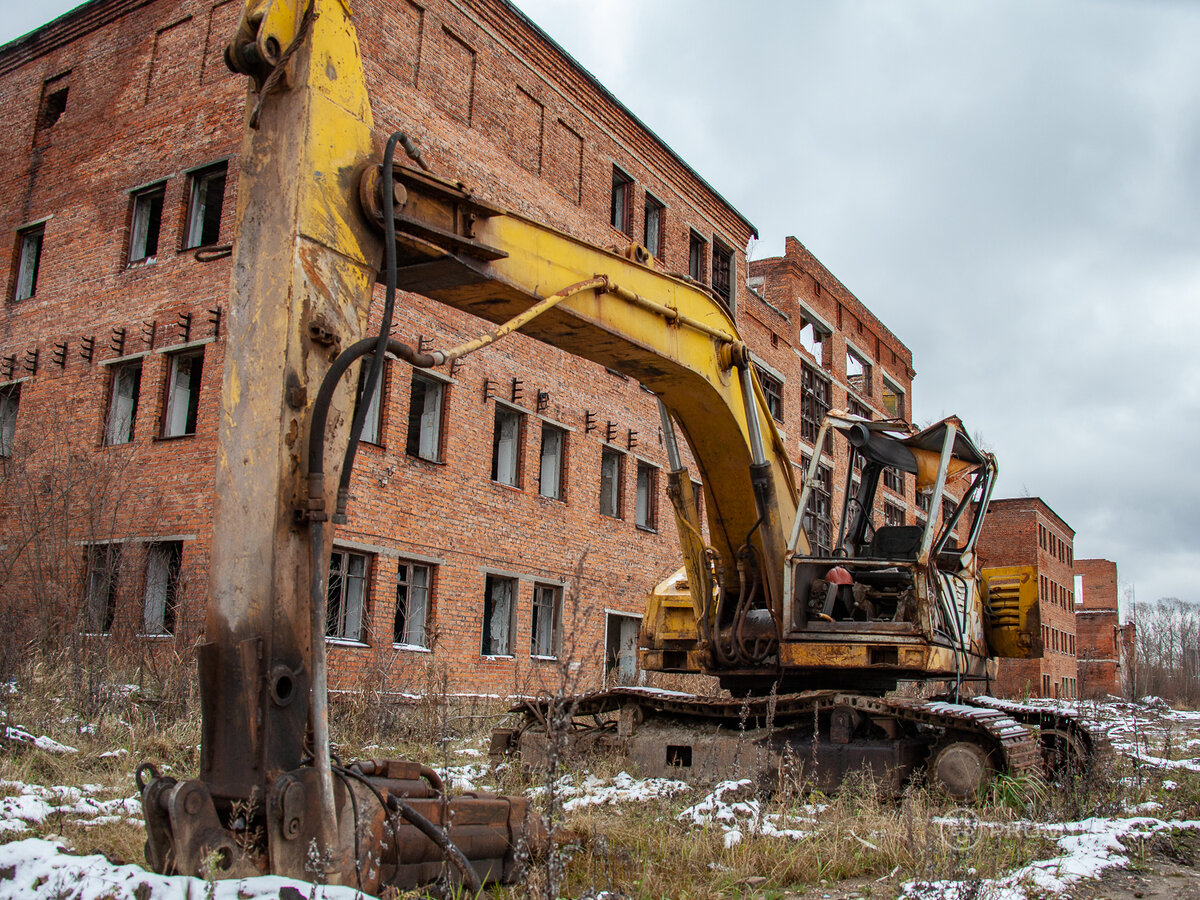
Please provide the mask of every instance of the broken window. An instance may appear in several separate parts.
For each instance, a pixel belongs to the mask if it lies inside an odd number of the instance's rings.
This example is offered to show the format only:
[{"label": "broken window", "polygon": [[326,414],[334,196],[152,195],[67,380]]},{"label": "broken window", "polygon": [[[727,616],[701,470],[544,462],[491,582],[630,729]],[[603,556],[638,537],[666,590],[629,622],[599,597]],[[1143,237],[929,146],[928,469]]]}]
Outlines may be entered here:
[{"label": "broken window", "polygon": [[621,485],[623,462],[623,454],[616,450],[609,447],[602,447],[599,508],[602,515],[617,518],[621,518]]},{"label": "broken window", "polygon": [[442,412],[445,385],[436,379],[414,372],[412,378],[406,447],[406,451],[409,455],[432,461],[440,461]]},{"label": "broken window", "polygon": [[485,579],[485,597],[483,623],[483,634],[481,652],[483,656],[512,656],[512,631],[514,619],[514,598],[516,591],[516,579],[488,574]]},{"label": "broken window", "polygon": [[361,642],[365,640],[365,619],[367,580],[369,569],[369,557],[365,554],[336,549],[331,553],[327,586],[326,637]]},{"label": "broken window", "polygon": [[174,634],[177,620],[179,587],[183,546],[182,541],[165,541],[148,544],[146,555],[146,566],[143,609],[143,633],[148,635],[163,634]]},{"label": "broken window", "polygon": [[631,221],[632,179],[622,171],[614,165],[612,172],[612,184],[610,222],[614,228],[627,234],[631,234]]},{"label": "broken window", "polygon": [[656,526],[656,499],[657,468],[640,460],[637,465],[635,522],[638,527],[652,531]]},{"label": "broken window", "polygon": [[689,262],[688,273],[691,278],[698,282],[704,282],[704,261],[706,241],[694,231],[689,231]]},{"label": "broken window", "polygon": [[171,355],[168,367],[165,407],[161,435],[164,439],[194,434],[196,429],[203,363],[203,351],[189,351]]},{"label": "broken window", "polygon": [[34,296],[36,292],[44,234],[44,225],[38,225],[18,231],[17,244],[17,265],[14,280],[13,299],[18,301],[28,299]]},{"label": "broken window", "polygon": [[562,592],[560,587],[551,585],[535,584],[532,612],[531,655],[537,657],[552,658],[558,655],[560,643]]},{"label": "broken window", "polygon": [[85,548],[86,564],[85,627],[88,633],[105,634],[111,632],[115,618],[117,585],[119,576],[122,545],[116,543],[91,545]]},{"label": "broken window", "polygon": [[905,415],[904,402],[904,392],[894,385],[886,377],[882,381],[882,390],[881,399],[886,415],[890,417],[903,419]]},{"label": "broken window", "polygon": [[510,407],[496,404],[491,477],[493,481],[515,487],[520,487],[520,456],[523,415]]},{"label": "broken window", "polygon": [[871,396],[871,365],[866,358],[848,346],[846,352],[846,365],[847,381],[853,389],[865,396]]},{"label": "broken window", "polygon": [[20,398],[20,383],[9,385],[0,389],[0,458],[7,458],[12,456],[14,445],[15,430]]},{"label": "broken window", "polygon": [[565,499],[565,458],[566,432],[562,429],[543,422],[542,426],[539,475],[539,492],[541,496],[559,500]]},{"label": "broken window", "polygon": [[66,111],[69,92],[68,72],[44,81],[35,128],[35,133],[54,126]]},{"label": "broken window", "polygon": [[[804,515],[803,526],[809,538],[813,555],[818,556],[828,556],[832,551],[832,468],[823,464],[818,464],[818,468]],[[806,474],[811,461],[810,456],[802,456],[803,469]]]},{"label": "broken window", "polygon": [[883,471],[883,480],[885,487],[904,497],[904,475],[900,470],[890,467],[886,467]]},{"label": "broken window", "polygon": [[393,638],[394,644],[428,648],[428,627],[430,615],[430,597],[432,581],[432,569],[430,565],[402,560],[398,563]]},{"label": "broken window", "polygon": [[831,405],[831,386],[830,381],[809,365],[802,364],[801,375],[802,404],[801,411],[801,438],[811,445],[816,441],[822,420],[828,412]]},{"label": "broken window", "polygon": [[784,412],[782,394],[783,390],[783,380],[770,373],[761,365],[755,364],[755,370],[765,397],[768,410],[773,418],[778,422],[783,423]]},{"label": "broken window", "polygon": [[[372,393],[365,414],[359,441],[373,444],[381,444],[382,404],[383,389],[387,382],[388,362],[385,358],[379,377],[380,381]],[[363,356],[360,366],[356,397],[356,416],[358,406],[362,404],[366,393],[367,385],[374,354]]]},{"label": "broken window", "polygon": [[134,437],[135,423],[139,399],[142,364],[141,359],[112,368],[109,401],[105,424],[105,444],[111,446],[131,442]]},{"label": "broken window", "polygon": [[645,197],[644,228],[644,246],[653,256],[661,258],[663,254],[663,245],[665,206],[650,194],[646,192]]},{"label": "broken window", "polygon": [[847,397],[847,411],[852,415],[868,420],[872,419],[871,411],[868,407],[853,396],[848,394]]},{"label": "broken window", "polygon": [[727,306],[732,310],[734,303],[733,280],[734,264],[732,251],[720,244],[714,241],[712,248],[712,287],[717,296],[726,302]]},{"label": "broken window", "polygon": [[903,508],[895,504],[884,500],[883,509],[884,526],[903,526],[905,523],[905,513]]},{"label": "broken window", "polygon": [[223,163],[193,173],[191,177],[187,225],[184,247],[188,249],[216,244],[219,239],[224,196],[227,177],[227,163]]},{"label": "broken window", "polygon": [[132,265],[138,263],[149,263],[155,260],[159,244],[165,185],[160,185],[134,193],[130,230],[128,263]]},{"label": "broken window", "polygon": [[829,335],[828,330],[814,320],[804,316],[802,320],[802,325],[799,336],[801,347],[809,353],[819,365],[824,365],[824,351],[825,343]]}]

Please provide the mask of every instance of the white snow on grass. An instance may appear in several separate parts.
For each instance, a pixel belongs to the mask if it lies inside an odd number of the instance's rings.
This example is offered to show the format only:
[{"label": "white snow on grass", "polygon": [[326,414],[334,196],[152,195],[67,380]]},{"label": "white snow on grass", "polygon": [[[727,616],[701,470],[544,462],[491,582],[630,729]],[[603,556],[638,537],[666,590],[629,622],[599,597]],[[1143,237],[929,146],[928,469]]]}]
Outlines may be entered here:
[{"label": "white snow on grass", "polygon": [[0,846],[0,900],[190,900],[201,897],[218,900],[278,900],[282,887],[294,887],[303,898],[323,898],[327,900],[354,900],[365,896],[351,887],[318,887],[292,879],[270,876],[209,882],[196,878],[157,875],[134,865],[115,865],[101,855],[77,856],[65,852],[60,844],[38,839],[27,839]]},{"label": "white snow on grass", "polygon": [[816,816],[827,807],[822,804],[807,804],[799,808],[796,814],[764,813],[761,801],[755,796],[751,779],[721,782],[699,802],[681,812],[678,819],[703,828],[719,827],[722,831],[724,843],[727,848],[735,846],[748,834],[799,840],[811,834],[818,826]]},{"label": "white snow on grass", "polygon": [[1069,895],[1072,886],[1083,880],[1098,877],[1108,869],[1126,866],[1130,862],[1121,839],[1145,837],[1162,830],[1200,828],[1200,820],[1166,820],[1138,817],[1120,819],[1092,818],[1072,823],[1030,824],[1031,828],[1060,835],[1054,839],[1061,853],[1050,859],[1036,861],[998,879],[966,881],[909,882],[904,885],[901,897],[913,900],[932,900],[937,897],[952,900],[985,895],[994,900],[1023,900],[1033,897]]},{"label": "white snow on grass", "polygon": [[76,748],[63,744],[44,736],[36,736],[18,726],[4,726],[4,739],[31,744],[44,751],[59,754],[71,754],[79,752]]},{"label": "white snow on grass", "polygon": [[[668,798],[690,790],[690,785],[674,779],[652,778],[637,779],[622,771],[610,780],[588,775],[577,784],[572,776],[566,774],[555,783],[555,791],[563,801],[563,809],[568,812],[591,806],[613,805],[632,802],[642,802],[657,798]],[[542,796],[546,791],[545,787],[538,787],[529,792],[531,796]]]},{"label": "white snow on grass", "polygon": [[18,792],[0,799],[0,834],[18,834],[43,823],[54,815],[64,817],[72,824],[86,827],[123,820],[136,824],[142,824],[140,798],[136,796],[124,798],[98,799],[95,795],[104,793],[105,789],[100,785],[88,784],[78,787],[62,786],[49,787],[16,781],[2,780],[0,787]]}]

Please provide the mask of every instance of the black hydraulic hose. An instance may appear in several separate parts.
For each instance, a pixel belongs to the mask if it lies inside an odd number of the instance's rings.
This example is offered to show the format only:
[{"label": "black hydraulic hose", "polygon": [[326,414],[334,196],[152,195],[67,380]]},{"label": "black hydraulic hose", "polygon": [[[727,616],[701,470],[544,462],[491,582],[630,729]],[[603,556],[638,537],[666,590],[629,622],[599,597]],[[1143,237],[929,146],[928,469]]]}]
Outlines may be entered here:
[{"label": "black hydraulic hose", "polygon": [[364,401],[358,404],[352,423],[350,438],[346,448],[339,484],[334,521],[339,521],[344,514],[348,503],[351,472],[370,401],[380,387],[386,349],[391,329],[397,281],[397,267],[395,237],[393,178],[393,161],[396,144],[402,141],[409,143],[406,135],[397,131],[391,135],[385,148],[381,174],[386,284],[385,300],[379,332],[375,340],[375,348],[364,390]]}]

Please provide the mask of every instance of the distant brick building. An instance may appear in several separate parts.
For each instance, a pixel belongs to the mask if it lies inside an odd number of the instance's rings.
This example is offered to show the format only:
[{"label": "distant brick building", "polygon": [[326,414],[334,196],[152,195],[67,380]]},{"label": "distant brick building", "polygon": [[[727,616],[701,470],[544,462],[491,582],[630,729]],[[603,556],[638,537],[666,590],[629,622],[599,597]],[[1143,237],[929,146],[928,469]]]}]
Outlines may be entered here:
[{"label": "distant brick building", "polygon": [[1132,641],[1132,625],[1122,626],[1119,619],[1117,564],[1105,559],[1077,559],[1074,564],[1078,588],[1075,607],[1080,697],[1099,698],[1109,695],[1122,696],[1126,695],[1129,672],[1127,653]]},{"label": "distant brick building", "polygon": [[[219,249],[231,243],[247,85],[221,62],[243,6],[233,0],[94,0],[0,49],[0,142],[0,223],[13,247],[0,312],[0,603],[32,624],[191,645],[203,620],[230,263]],[[410,686],[435,662],[448,667],[455,687],[500,692],[539,687],[572,661],[586,684],[630,674],[645,590],[677,565],[675,526],[662,493],[664,457],[655,403],[637,383],[517,334],[444,374],[390,363],[357,458],[348,525],[338,527],[329,583],[331,664],[335,685]],[[702,282],[731,309],[771,377],[797,465],[811,448],[812,423],[829,404],[907,417],[911,353],[794,240],[781,260],[763,262],[767,297],[747,289],[745,247],[756,229],[680,157],[511,4],[501,0],[363,0],[354,7],[379,142],[398,127],[415,137],[435,172],[462,181],[481,197],[605,247],[644,243],[663,267]],[[413,344],[445,348],[481,332],[479,321],[414,295],[399,300],[395,333]],[[913,502],[910,480],[890,489],[884,515],[906,514]]]},{"label": "distant brick building", "polygon": [[1074,697],[1078,695],[1077,645],[1074,585],[1073,529],[1039,497],[991,500],[979,540],[978,551],[983,567],[1032,566],[1037,569],[1038,599],[1044,653],[1041,659],[1021,660],[1003,659],[998,661],[997,693],[1004,696]]}]

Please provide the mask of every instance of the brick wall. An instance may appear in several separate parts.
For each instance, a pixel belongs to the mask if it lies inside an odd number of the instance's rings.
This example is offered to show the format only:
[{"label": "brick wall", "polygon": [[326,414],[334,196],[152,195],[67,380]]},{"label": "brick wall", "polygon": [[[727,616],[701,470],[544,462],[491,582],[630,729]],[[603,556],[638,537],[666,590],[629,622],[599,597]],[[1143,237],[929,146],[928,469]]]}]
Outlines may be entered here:
[{"label": "brick wall", "polygon": [[1124,669],[1122,665],[1122,650],[1119,645],[1120,637],[1117,566],[1115,562],[1103,559],[1075,560],[1075,572],[1082,577],[1082,590],[1076,608],[1079,655],[1080,696],[1088,697],[1121,696],[1123,692]]},{"label": "brick wall", "polygon": [[1013,498],[992,500],[980,535],[978,551],[983,567],[1032,566],[1037,570],[1039,603],[1044,651],[1042,658],[1029,660],[998,659],[996,692],[1003,696],[1078,696],[1077,644],[1074,584],[1073,530],[1041,498]]}]

